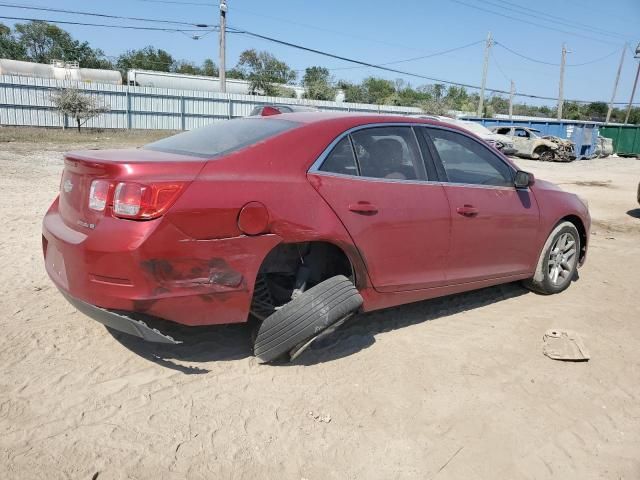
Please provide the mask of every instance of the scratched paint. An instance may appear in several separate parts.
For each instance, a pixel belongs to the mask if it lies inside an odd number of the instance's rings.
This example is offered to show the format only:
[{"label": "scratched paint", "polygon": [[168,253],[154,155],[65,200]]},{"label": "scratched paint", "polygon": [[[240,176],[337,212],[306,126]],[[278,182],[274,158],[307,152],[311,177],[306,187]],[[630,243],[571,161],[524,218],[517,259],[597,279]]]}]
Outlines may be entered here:
[{"label": "scratched paint", "polygon": [[242,289],[245,283],[243,275],[234,269],[222,258],[202,259],[191,258],[187,259],[152,259],[143,261],[141,265],[144,270],[155,281],[159,288],[171,290],[178,288],[190,288],[203,289],[209,291]]}]

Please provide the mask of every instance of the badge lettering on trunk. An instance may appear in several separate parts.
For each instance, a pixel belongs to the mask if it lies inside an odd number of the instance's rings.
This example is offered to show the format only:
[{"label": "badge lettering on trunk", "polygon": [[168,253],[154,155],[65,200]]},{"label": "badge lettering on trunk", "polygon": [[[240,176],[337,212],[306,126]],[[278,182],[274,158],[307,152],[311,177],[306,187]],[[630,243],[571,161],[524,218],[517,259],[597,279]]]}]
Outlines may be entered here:
[{"label": "badge lettering on trunk", "polygon": [[72,184],[71,180],[67,179],[63,184],[63,188],[65,192],[66,193],[70,193],[73,188],[73,182]]}]

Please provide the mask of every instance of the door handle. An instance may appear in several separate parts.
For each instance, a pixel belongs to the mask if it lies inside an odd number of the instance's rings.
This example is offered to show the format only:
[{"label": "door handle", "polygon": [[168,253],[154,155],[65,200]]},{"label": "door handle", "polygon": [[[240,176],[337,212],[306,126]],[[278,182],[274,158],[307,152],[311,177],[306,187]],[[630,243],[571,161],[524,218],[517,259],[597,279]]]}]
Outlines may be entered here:
[{"label": "door handle", "polygon": [[349,210],[355,213],[366,215],[374,215],[378,213],[378,208],[374,205],[368,202],[360,202],[348,205]]},{"label": "door handle", "polygon": [[471,205],[465,205],[462,207],[458,207],[457,209],[457,213],[464,216],[468,217],[472,217],[477,216],[479,212],[477,208],[476,208]]}]

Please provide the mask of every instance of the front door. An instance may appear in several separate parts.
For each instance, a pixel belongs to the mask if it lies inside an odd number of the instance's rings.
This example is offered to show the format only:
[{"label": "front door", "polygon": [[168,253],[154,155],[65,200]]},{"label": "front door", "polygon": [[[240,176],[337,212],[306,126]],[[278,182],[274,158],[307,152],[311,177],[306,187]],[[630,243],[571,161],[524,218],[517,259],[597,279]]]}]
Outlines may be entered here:
[{"label": "front door", "polygon": [[427,128],[428,136],[435,151],[434,155],[441,173],[445,176],[443,185],[451,207],[452,227],[449,260],[446,268],[448,283],[456,284],[526,273],[531,271],[538,254],[535,241],[538,237],[539,221],[539,211],[534,195],[527,189],[515,189],[513,180],[515,169],[480,141],[458,132],[443,129]]},{"label": "front door", "polygon": [[335,212],[347,229],[365,261],[372,284],[378,291],[398,291],[434,287],[445,283],[444,269],[449,246],[450,211],[443,185],[427,182],[426,173],[415,134],[411,127],[394,126],[390,127],[373,127],[355,131],[338,142],[319,169],[309,173],[310,181]]}]

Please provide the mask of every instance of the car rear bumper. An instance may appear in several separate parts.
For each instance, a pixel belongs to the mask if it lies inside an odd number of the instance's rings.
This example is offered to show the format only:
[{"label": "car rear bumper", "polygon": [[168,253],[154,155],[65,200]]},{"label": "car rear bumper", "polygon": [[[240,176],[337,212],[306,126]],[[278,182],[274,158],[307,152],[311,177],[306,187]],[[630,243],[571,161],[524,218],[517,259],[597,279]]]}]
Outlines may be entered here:
[{"label": "car rear bumper", "polygon": [[206,240],[196,240],[187,236],[163,217],[152,221],[139,222],[106,217],[92,228],[70,228],[58,212],[56,200],[43,220],[42,243],[47,273],[58,288],[74,299],[103,310],[140,313],[190,326],[245,322],[248,318],[255,279],[262,260],[281,239],[275,235],[245,236]]},{"label": "car rear bumper", "polygon": [[60,291],[63,295],[77,310],[104,325],[118,331],[139,337],[149,342],[160,343],[178,344],[183,342],[175,340],[171,336],[163,334],[156,329],[150,327],[142,321],[130,317],[125,313],[112,311],[95,306],[75,298],[62,290]]},{"label": "car rear bumper", "polygon": [[517,151],[517,149],[516,148],[504,147],[501,150],[501,152],[505,155],[510,155],[508,156],[515,155]]}]

